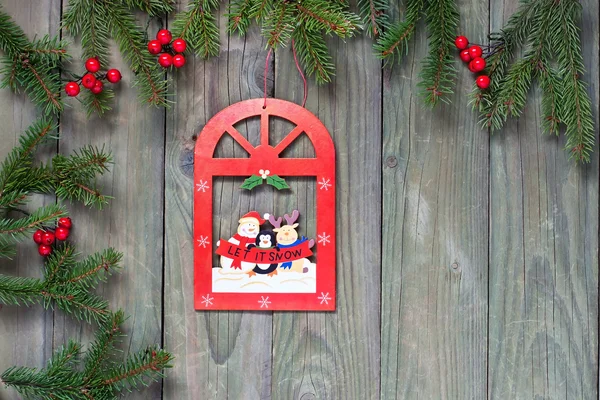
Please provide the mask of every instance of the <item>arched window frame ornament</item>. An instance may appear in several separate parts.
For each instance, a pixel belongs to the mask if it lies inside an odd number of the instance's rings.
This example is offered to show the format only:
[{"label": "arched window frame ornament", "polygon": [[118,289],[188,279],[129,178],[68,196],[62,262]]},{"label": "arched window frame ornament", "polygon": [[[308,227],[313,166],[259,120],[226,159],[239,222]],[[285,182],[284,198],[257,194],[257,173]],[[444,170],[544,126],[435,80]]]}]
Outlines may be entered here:
[{"label": "arched window frame ornament", "polygon": [[[218,113],[208,121],[198,136],[195,148],[194,163],[194,302],[196,310],[335,310],[335,276],[336,272],[335,209],[335,149],[330,135],[323,123],[313,114],[297,104],[277,99],[269,99],[264,107],[264,99],[252,99],[233,104]],[[285,177],[294,176],[316,177],[316,217],[317,237],[314,242],[317,249],[317,280],[315,293],[235,293],[213,292],[212,287],[212,270],[213,244],[219,239],[213,240],[213,179],[220,176],[234,176],[247,177],[257,173],[261,169],[268,169],[271,174]],[[248,158],[213,158],[219,139],[227,133],[249,154]],[[315,151],[315,158],[281,158],[281,153],[303,133],[310,139]],[[269,141],[269,120],[271,116],[287,120],[296,125],[282,141],[273,147]],[[255,147],[234,127],[238,122],[254,117],[260,117],[260,144]]]}]

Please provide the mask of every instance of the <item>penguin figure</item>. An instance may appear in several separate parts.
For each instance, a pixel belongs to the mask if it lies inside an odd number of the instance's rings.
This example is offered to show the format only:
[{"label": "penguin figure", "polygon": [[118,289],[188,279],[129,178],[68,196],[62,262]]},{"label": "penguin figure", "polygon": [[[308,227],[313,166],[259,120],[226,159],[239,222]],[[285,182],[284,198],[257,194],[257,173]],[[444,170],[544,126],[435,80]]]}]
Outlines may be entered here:
[{"label": "penguin figure", "polygon": [[[273,231],[269,230],[260,231],[255,240],[255,244],[248,245],[248,248],[252,248],[255,247],[266,250],[270,249],[281,250],[277,246],[276,239],[276,235]],[[267,274],[270,276],[277,275],[277,268],[278,264],[257,264],[253,271],[254,273],[261,274]]]}]

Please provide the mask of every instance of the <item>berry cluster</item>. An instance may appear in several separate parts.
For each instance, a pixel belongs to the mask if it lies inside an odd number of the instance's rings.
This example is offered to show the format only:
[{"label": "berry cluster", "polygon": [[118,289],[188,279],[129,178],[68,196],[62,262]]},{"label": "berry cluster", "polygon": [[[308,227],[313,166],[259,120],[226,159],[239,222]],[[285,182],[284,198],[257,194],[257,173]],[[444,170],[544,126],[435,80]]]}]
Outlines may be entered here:
[{"label": "berry cluster", "polygon": [[80,92],[80,87],[79,83],[93,93],[98,94],[103,91],[103,80],[105,79],[111,83],[118,83],[122,77],[120,71],[117,69],[110,69],[104,74],[97,74],[100,70],[101,66],[99,60],[96,58],[89,58],[85,63],[85,67],[88,72],[76,81],[68,82],[65,87],[65,91],[67,95],[72,97],[77,96]]},{"label": "berry cluster", "polygon": [[56,240],[64,241],[69,237],[71,226],[72,228],[72,220],[68,217],[63,217],[58,220],[58,227],[53,231],[49,229],[47,230],[38,229],[33,235],[34,242],[39,245],[38,251],[41,256],[48,257],[52,252],[52,244],[54,244]]},{"label": "berry cluster", "polygon": [[[463,62],[468,63],[468,67],[471,72],[476,73],[482,72],[486,66],[486,60],[481,46],[475,44],[470,46],[468,39],[464,36],[457,36],[455,42],[456,47],[460,50],[460,57]],[[490,80],[489,76],[482,74],[477,77],[476,82],[477,86],[481,89],[487,89],[490,84]]]},{"label": "berry cluster", "polygon": [[172,35],[170,31],[166,29],[162,29],[157,32],[156,39],[148,42],[148,51],[154,55],[158,55],[158,62],[164,69],[174,65],[175,68],[180,68],[184,66],[186,61],[182,53],[186,50],[187,45],[184,39],[178,38],[172,41]]}]

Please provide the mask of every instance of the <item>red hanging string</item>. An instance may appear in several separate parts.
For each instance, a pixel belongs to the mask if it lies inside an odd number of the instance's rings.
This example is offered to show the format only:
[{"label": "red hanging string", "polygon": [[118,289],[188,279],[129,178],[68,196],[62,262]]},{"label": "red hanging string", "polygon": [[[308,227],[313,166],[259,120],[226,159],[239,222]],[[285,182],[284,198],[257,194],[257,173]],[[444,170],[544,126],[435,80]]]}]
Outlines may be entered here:
[{"label": "red hanging string", "polygon": [[[297,69],[303,81],[304,94],[303,98],[302,107],[305,107],[308,91],[306,78],[299,64],[296,51],[295,44],[294,40],[292,38],[292,47],[294,59]],[[267,81],[269,61],[272,52],[272,48],[270,48],[266,58],[265,64],[264,77],[264,101],[263,108],[266,108],[267,94]]]},{"label": "red hanging string", "polygon": [[294,39],[292,39],[292,47],[294,59],[297,69],[299,73],[302,78],[304,87],[304,95],[303,99],[302,106],[304,109],[306,103],[307,97],[307,82],[302,70],[299,64],[297,57]]}]

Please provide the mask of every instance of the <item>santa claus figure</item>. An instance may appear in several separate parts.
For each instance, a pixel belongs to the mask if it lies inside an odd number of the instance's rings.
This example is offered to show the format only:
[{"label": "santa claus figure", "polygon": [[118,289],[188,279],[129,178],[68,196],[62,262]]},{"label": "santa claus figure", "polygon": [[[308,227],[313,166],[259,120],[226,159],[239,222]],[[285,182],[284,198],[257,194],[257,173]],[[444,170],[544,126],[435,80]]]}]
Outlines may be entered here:
[{"label": "santa claus figure", "polygon": [[[240,218],[237,233],[227,241],[238,246],[245,248],[250,244],[254,244],[257,236],[260,230],[260,226],[266,222],[256,211],[251,211]],[[222,256],[221,255],[220,262],[224,272],[232,272],[230,273],[240,272],[247,273],[252,271],[256,265],[255,263],[243,262]],[[265,213],[265,218],[268,219],[269,215]]]}]

